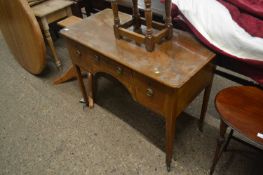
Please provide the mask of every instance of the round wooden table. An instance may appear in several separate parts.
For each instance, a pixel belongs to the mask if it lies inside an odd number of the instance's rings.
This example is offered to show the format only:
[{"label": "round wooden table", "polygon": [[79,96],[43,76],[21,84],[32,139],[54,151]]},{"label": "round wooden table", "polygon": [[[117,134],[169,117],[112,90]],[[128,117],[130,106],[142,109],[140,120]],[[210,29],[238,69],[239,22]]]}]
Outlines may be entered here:
[{"label": "round wooden table", "polygon": [[29,72],[33,74],[40,74],[45,67],[46,61],[45,56],[46,58],[46,49],[43,37],[38,23],[33,13],[26,0],[15,0],[11,1],[5,0],[0,0],[0,28],[5,40],[9,47],[15,58],[23,68],[24,68]]},{"label": "round wooden table", "polygon": [[[219,137],[215,155],[212,167],[211,166],[210,174],[212,174],[214,170],[216,164],[222,153],[226,148],[233,133],[233,131],[237,131],[248,139],[252,142],[263,146],[263,138],[260,136],[263,135],[263,90],[255,87],[245,86],[241,86],[239,87],[233,87],[227,88],[219,92],[216,97],[215,101],[215,105],[221,117],[220,130],[220,139]],[[232,129],[229,136],[225,142],[225,135],[227,127],[229,127]]]}]

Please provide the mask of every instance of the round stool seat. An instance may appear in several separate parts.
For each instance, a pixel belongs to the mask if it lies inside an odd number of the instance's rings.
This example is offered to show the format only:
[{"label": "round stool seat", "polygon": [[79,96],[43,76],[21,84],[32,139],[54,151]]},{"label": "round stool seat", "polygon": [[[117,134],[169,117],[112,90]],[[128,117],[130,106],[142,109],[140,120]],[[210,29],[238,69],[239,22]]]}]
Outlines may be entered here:
[{"label": "round stool seat", "polygon": [[242,86],[240,87],[233,87],[227,88],[218,93],[215,100],[215,103],[217,110],[221,116],[221,119],[229,126],[235,130],[239,132],[250,140],[263,145],[263,138],[259,137],[260,133],[263,134],[263,90],[255,87]]}]

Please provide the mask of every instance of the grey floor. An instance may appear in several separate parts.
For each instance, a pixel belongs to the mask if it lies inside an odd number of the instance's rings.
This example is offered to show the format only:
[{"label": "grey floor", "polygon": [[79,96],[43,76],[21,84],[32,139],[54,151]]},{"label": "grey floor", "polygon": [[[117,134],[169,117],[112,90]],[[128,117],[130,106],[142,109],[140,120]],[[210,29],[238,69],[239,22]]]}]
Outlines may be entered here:
[{"label": "grey floor", "polygon": [[[215,149],[218,132],[217,126],[218,116],[213,105],[214,96],[219,90],[236,84],[217,76],[215,78],[207,116],[211,118],[213,126],[206,124],[202,134],[197,130],[197,118],[200,111],[201,97],[197,98],[186,110],[178,120],[177,124],[174,151],[174,159],[171,172],[167,173],[165,168],[164,137],[164,122],[160,117],[132,101],[126,90],[117,83],[98,76],[98,88],[95,108],[91,110],[85,108],[78,102],[81,97],[77,82],[73,81],[57,86],[52,85],[52,81],[61,74],[55,68],[49,56],[46,71],[40,76],[33,76],[20,67],[8,50],[8,49],[0,33],[0,174],[30,174],[34,175],[43,174],[84,174],[95,175],[99,174],[128,175],[142,174],[140,175],[189,174],[202,175],[208,173]],[[263,155],[251,148],[232,140],[227,152],[223,155],[218,164],[215,174],[231,175],[236,174],[244,175],[251,174],[263,174],[262,161],[263,163]],[[69,66],[70,62],[63,40],[59,39],[55,43],[64,64],[65,70]]]}]

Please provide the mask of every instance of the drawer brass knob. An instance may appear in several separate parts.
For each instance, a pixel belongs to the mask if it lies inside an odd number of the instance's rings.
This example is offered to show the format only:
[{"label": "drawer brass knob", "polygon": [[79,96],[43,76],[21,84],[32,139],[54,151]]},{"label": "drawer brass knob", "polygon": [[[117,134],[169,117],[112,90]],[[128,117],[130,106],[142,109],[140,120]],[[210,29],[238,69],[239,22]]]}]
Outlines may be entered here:
[{"label": "drawer brass knob", "polygon": [[78,50],[76,50],[76,54],[77,56],[81,56],[81,52]]},{"label": "drawer brass knob", "polygon": [[100,56],[96,55],[94,56],[95,60],[95,61],[99,62],[100,60]]},{"label": "drawer brass knob", "polygon": [[148,88],[146,91],[146,95],[149,97],[151,97],[155,94],[154,93],[152,88]]},{"label": "drawer brass knob", "polygon": [[117,67],[116,72],[118,75],[122,75],[123,73],[123,69],[121,67]]}]

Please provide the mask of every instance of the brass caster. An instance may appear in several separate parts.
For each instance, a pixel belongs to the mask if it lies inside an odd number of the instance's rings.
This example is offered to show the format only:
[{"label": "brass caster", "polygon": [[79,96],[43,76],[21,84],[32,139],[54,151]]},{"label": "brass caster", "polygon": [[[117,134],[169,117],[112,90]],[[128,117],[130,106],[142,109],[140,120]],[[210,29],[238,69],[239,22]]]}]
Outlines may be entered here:
[{"label": "brass caster", "polygon": [[83,110],[84,112],[87,108],[87,104],[85,100],[83,99],[85,98],[81,98],[79,101],[79,104],[80,102],[83,106]]}]

